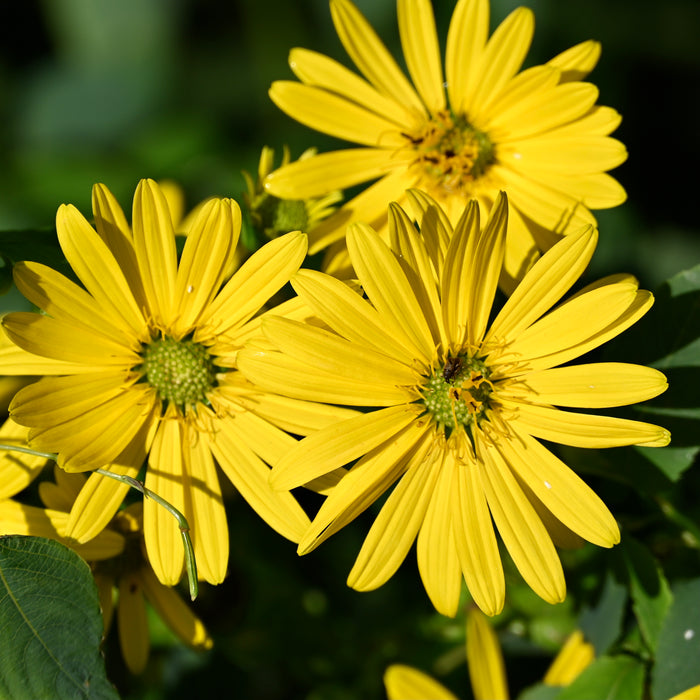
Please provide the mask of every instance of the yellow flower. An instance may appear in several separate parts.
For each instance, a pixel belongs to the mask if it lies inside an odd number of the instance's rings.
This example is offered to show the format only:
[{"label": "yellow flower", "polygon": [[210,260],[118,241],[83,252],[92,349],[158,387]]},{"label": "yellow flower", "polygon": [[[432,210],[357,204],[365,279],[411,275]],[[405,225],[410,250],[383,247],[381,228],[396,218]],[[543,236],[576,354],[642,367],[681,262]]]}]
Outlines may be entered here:
[{"label": "yellow flower", "polygon": [[347,581],[358,590],[376,589],[392,576],[417,538],[418,567],[425,587],[438,612],[455,615],[463,576],[476,603],[491,616],[501,610],[506,590],[494,523],[525,581],[545,600],[554,603],[565,597],[565,581],[554,545],[580,537],[606,548],[620,541],[616,521],[593,491],[538,440],[594,448],[637,444],[657,447],[669,443],[669,432],[652,424],[556,408],[605,408],[649,399],[666,390],[666,378],[655,369],[624,363],[599,363],[559,367],[622,332],[649,309],[654,298],[630,276],[618,275],[598,281],[552,309],[584,270],[596,246],[597,234],[591,226],[563,238],[534,265],[488,327],[504,252],[508,210],[505,195],[498,199],[482,231],[478,203],[470,202],[453,232],[445,214],[422,192],[410,191],[420,233],[400,206],[390,205],[391,250],[369,226],[359,224],[348,227],[348,250],[367,300],[332,276],[304,269],[292,277],[292,286],[324,325],[271,317],[262,322],[269,346],[251,344],[238,355],[240,371],[263,388],[297,398],[366,408],[366,412],[323,429],[297,443],[272,470],[272,485],[281,489],[293,488],[357,460],[327,497],[298,546],[301,555],[310,551],[357,516],[397,482],[373,524]]},{"label": "yellow flower", "polygon": [[[14,421],[30,428],[28,439],[33,447],[58,454],[58,464],[70,472],[104,467],[135,477],[147,459],[145,485],[183,513],[190,524],[200,577],[214,584],[225,577],[229,549],[227,522],[214,460],[257,513],[280,534],[297,542],[309,524],[307,516],[291,494],[271,490],[266,461],[275,460],[296,442],[284,430],[301,436],[335,419],[327,408],[280,399],[250,385],[236,369],[236,353],[246,338],[255,333],[261,320],[252,317],[287,281],[306,255],[306,237],[298,231],[276,239],[258,251],[219,289],[240,234],[240,210],[234,201],[212,199],[202,206],[188,234],[179,263],[168,205],[156,182],[144,179],[137,188],[133,208],[133,233],[112,194],[101,184],[93,189],[94,230],[73,206],[62,205],[56,217],[60,246],[84,289],[44,265],[28,262],[14,266],[16,286],[45,314],[11,313],[2,320],[6,332],[23,350],[45,358],[44,377],[18,392],[10,408]],[[81,542],[91,539],[113,518],[129,487],[94,473],[73,505],[66,534]],[[174,585],[181,577],[185,555],[173,516],[149,499],[144,504],[144,533],[149,560],[161,582]],[[5,373],[26,374],[31,363],[20,355],[5,357]]]},{"label": "yellow flower", "polygon": [[413,84],[409,82],[365,18],[349,0],[331,0],[331,12],[339,38],[364,79],[326,56],[296,47],[290,54],[290,66],[301,82],[279,81],[272,84],[270,97],[283,111],[308,127],[363,146],[321,155],[289,165],[271,174],[265,183],[269,191],[279,197],[304,198],[374,180],[379,180],[310,233],[309,250],[312,254],[332,244],[323,268],[337,277],[349,271],[343,238],[347,222],[364,221],[380,231],[386,221],[386,203],[395,200],[403,204],[407,188],[421,188],[441,203],[454,225],[469,199],[476,198],[488,210],[501,190],[506,190],[511,202],[511,220],[502,283],[509,291],[536,259],[537,250],[547,250],[559,236],[596,222],[589,210],[616,206],[626,200],[624,189],[606,172],[626,160],[625,146],[607,136],[618,127],[620,117],[612,108],[595,105],[599,92],[593,84],[581,82],[597,63],[601,48],[595,41],[582,42],[547,62],[519,72],[534,34],[533,12],[521,7],[512,12],[489,39],[489,0],[460,0],[455,7],[447,38],[444,75],[430,0],[398,0],[398,22],[404,56]]},{"label": "yellow flower", "polygon": [[[473,607],[468,613],[466,644],[467,661],[474,700],[508,700],[509,695],[503,657],[497,637],[486,617]],[[412,667],[397,664],[389,667],[385,673],[384,679],[388,700],[457,700],[456,696],[428,675]],[[577,630],[569,636],[544,678],[544,684],[554,686],[568,686],[594,659],[594,650],[592,645],[585,641],[581,632]]]},{"label": "yellow flower", "polygon": [[147,600],[167,625],[181,640],[193,648],[202,650],[211,648],[212,642],[204,626],[173,588],[162,585],[157,579],[143,552],[142,506],[139,502],[117,513],[108,526],[91,541],[80,544],[65,536],[68,514],[85,481],[83,474],[69,474],[56,467],[54,471],[55,483],[43,482],[39,486],[39,494],[46,508],[24,505],[12,500],[0,501],[0,534],[17,534],[45,537],[57,540],[70,547],[88,561],[97,584],[104,621],[105,631],[109,630],[115,607],[114,589],[118,589],[117,610],[120,647],[127,666],[134,673],[142,673],[148,660],[150,643],[146,612]]},{"label": "yellow flower", "polygon": [[[248,190],[242,196],[255,230],[270,239],[293,230],[307,231],[315,227],[335,210],[335,205],[342,200],[342,193],[338,190],[329,191],[322,196],[303,199],[282,199],[274,196],[265,190],[264,183],[267,177],[274,169],[274,150],[266,145],[262,150],[259,162],[257,179],[253,180],[249,173],[242,171]],[[298,161],[299,163],[316,155],[316,149],[310,148],[303,152]],[[280,168],[288,165],[291,159],[289,150],[285,145]]]}]

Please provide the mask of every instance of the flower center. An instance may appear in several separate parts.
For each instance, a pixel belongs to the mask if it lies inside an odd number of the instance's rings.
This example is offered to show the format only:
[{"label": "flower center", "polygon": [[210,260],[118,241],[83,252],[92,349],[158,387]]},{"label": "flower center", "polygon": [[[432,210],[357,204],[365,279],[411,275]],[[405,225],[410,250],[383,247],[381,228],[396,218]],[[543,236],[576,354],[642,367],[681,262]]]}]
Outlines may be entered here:
[{"label": "flower center", "polygon": [[216,386],[216,367],[212,358],[205,346],[190,340],[178,340],[165,337],[153,341],[146,346],[144,354],[143,370],[146,381],[158,392],[160,398],[184,408],[199,403],[208,403],[207,393]]},{"label": "flower center", "polygon": [[423,170],[427,177],[447,191],[462,190],[481,177],[495,160],[494,147],[488,135],[476,129],[462,116],[453,116],[447,109],[438,112],[415,134],[404,134],[417,154],[414,164]]},{"label": "flower center", "polygon": [[493,386],[489,378],[490,372],[483,360],[465,355],[446,358],[444,366],[436,370],[427,380],[423,393],[424,405],[435,421],[450,431],[461,425],[467,427],[482,420],[489,405],[489,397],[493,391]]}]

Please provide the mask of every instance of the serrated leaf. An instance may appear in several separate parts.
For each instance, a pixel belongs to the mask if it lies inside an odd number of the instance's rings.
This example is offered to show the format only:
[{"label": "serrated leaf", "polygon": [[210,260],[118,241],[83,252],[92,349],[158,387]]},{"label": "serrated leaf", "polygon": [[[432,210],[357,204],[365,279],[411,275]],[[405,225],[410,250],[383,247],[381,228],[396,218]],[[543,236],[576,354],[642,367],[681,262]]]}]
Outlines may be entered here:
[{"label": "serrated leaf", "polygon": [[588,666],[573,683],[562,690],[557,700],[624,700],[641,700],[643,692],[644,676],[645,669],[643,663],[637,659],[630,656],[603,656]]},{"label": "serrated leaf", "polygon": [[63,700],[75,699],[118,700],[118,695],[106,678],[104,662],[99,650],[103,629],[97,590],[88,566],[78,555],[58,542],[44,538],[13,535],[0,538],[0,697]]},{"label": "serrated leaf", "polygon": [[700,683],[700,580],[695,579],[672,586],[673,600],[659,635],[655,664],[652,673],[652,697],[656,700],[664,700]]},{"label": "serrated leaf", "polygon": [[647,548],[629,536],[625,536],[618,549],[618,553],[622,556],[627,569],[633,610],[638,622],[640,630],[645,642],[651,651],[655,651],[660,631],[672,601],[672,595],[665,577],[658,564]]}]

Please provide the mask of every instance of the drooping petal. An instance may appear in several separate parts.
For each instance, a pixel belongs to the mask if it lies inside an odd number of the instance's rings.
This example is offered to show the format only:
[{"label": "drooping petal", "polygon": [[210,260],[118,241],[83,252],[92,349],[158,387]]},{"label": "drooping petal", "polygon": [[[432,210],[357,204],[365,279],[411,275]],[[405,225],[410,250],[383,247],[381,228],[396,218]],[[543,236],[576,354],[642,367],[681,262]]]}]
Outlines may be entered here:
[{"label": "drooping petal", "polygon": [[194,428],[187,425],[183,443],[184,467],[188,475],[188,495],[192,517],[190,524],[199,577],[212,584],[222,583],[226,575],[229,555],[229,542],[227,521],[216,469],[207,439],[202,435],[197,435]]},{"label": "drooping petal", "polygon": [[339,37],[350,57],[358,68],[379,91],[391,97],[396,101],[409,107],[418,114],[424,114],[424,108],[417,94],[371,26],[355,6],[348,0],[332,0],[330,5],[332,18]]},{"label": "drooping petal", "polygon": [[424,700],[428,698],[435,700],[458,700],[458,698],[439,683],[426,674],[409,666],[394,664],[387,669],[384,675],[384,682],[387,694],[388,700]]},{"label": "drooping petal", "polygon": [[205,650],[212,648],[213,642],[204,625],[193,613],[174,588],[168,587],[160,583],[149,566],[143,566],[139,574],[144,593],[149,603],[153,606],[160,617],[179,638],[194,649]]},{"label": "drooping petal", "polygon": [[347,580],[348,586],[360,591],[373,590],[385,583],[395,572],[403,561],[414,542],[422,523],[440,471],[442,455],[439,450],[420,460],[410,460],[407,469],[382,507],[369,532]]},{"label": "drooping petal", "polygon": [[398,21],[403,52],[409,72],[419,94],[431,114],[446,107],[443,83],[442,62],[435,25],[433,10],[430,0],[400,0],[397,5]]},{"label": "drooping petal", "polygon": [[505,401],[503,407],[514,411],[512,421],[519,431],[526,432],[536,437],[553,442],[587,448],[600,448],[615,447],[627,445],[664,446],[670,442],[670,433],[665,428],[645,422],[619,418],[563,411],[552,407],[536,406],[523,403]]},{"label": "drooping petal", "polygon": [[[23,453],[4,450],[0,452],[0,501],[15,495],[28,486],[39,474],[47,462],[45,458]],[[8,419],[0,428],[0,443],[7,445],[16,445],[22,447],[26,446],[27,442],[28,428]]]},{"label": "drooping petal", "polygon": [[141,580],[138,572],[127,572],[119,578],[119,601],[117,609],[117,617],[121,654],[130,671],[135,674],[141,673],[144,669],[148,660],[150,648],[150,638],[148,626],[145,601],[143,595]]},{"label": "drooping petal", "polygon": [[426,438],[429,428],[414,421],[395,434],[391,441],[386,441],[364,455],[342,478],[325,500],[299,544],[298,554],[307,554],[359,515],[387,490],[402,475],[410,461],[418,461],[425,455],[431,442],[430,438]]},{"label": "drooping petal", "polygon": [[475,700],[508,700],[508,691],[504,660],[497,637],[487,618],[478,609],[470,608],[467,614],[467,641],[466,645],[468,670]]},{"label": "drooping petal", "polygon": [[[192,513],[187,502],[192,483],[188,473],[183,467],[183,427],[175,418],[165,417],[158,427],[148,459],[145,484],[146,488],[155,493],[187,517]],[[165,585],[176,585],[181,578],[185,561],[183,544],[177,521],[166,509],[151,499],[144,500],[143,522],[144,537],[148,559],[159,581]]]},{"label": "drooping petal", "polygon": [[463,463],[457,463],[455,452],[451,451],[445,457],[444,468],[450,471],[453,479],[451,508],[452,512],[454,539],[464,577],[475,603],[488,615],[498,614],[502,609],[505,598],[505,583],[502,564],[482,482],[482,470],[478,469],[478,464],[468,452],[463,453]]},{"label": "drooping petal", "polygon": [[565,599],[566,589],[561,563],[547,531],[491,440],[487,438],[476,443],[482,466],[482,481],[489,507],[500,534],[520,573],[534,592],[549,603],[558,603]]},{"label": "drooping petal", "polygon": [[[417,540],[417,559],[421,580],[430,599],[437,611],[446,616],[454,617],[458,609],[463,577],[452,530],[452,512],[450,507],[452,482],[452,474],[450,470],[441,468]],[[444,451],[440,456],[440,460],[444,460]]]},{"label": "drooping petal", "polygon": [[219,465],[241,495],[265,522],[284,537],[294,542],[298,542],[309,525],[309,519],[294,497],[287,491],[280,491],[272,489],[269,483],[270,477],[270,468],[254,452],[249,445],[249,436],[239,428],[234,417],[219,421],[219,430],[210,442],[210,447]]}]

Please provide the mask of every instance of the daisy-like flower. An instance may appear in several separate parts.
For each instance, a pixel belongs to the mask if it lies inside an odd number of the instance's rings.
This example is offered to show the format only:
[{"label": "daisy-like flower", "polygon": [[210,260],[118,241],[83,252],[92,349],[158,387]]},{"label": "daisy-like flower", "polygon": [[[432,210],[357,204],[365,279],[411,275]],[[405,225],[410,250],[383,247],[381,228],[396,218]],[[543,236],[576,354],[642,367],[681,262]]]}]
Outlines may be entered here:
[{"label": "daisy-like flower", "polygon": [[[225,578],[228,556],[228,531],[216,463],[257,513],[280,534],[297,542],[309,525],[308,517],[290,493],[272,491],[268,483],[269,466],[295,442],[286,431],[302,436],[336,419],[327,407],[281,399],[250,385],[236,369],[236,353],[245,340],[256,333],[260,320],[253,317],[298,267],[306,254],[306,236],[296,231],[270,242],[248,259],[224,286],[220,287],[240,233],[240,211],[235,201],[212,199],[199,209],[178,262],[173,227],[166,201],[155,181],[143,180],[135,190],[132,232],[118,203],[102,184],[93,189],[94,230],[73,206],[62,204],[57,215],[57,232],[63,252],[84,289],[46,266],[28,261],[14,266],[16,286],[44,313],[10,313],[2,322],[11,339],[26,351],[45,358],[43,378],[21,390],[10,405],[14,421],[29,428],[28,440],[34,448],[58,454],[58,465],[73,473],[102,467],[135,477],[147,460],[145,486],[176,507],[189,520],[200,578],[216,584]],[[129,487],[95,473],[87,481],[72,509],[65,534],[84,543],[106,526],[119,507]],[[144,503],[144,534],[149,559],[159,579],[170,586],[180,579],[185,558],[179,531],[170,513],[149,499]],[[30,374],[24,354],[5,359],[5,373]]]},{"label": "daisy-like flower", "polygon": [[[498,639],[487,618],[473,607],[469,612],[467,618],[466,655],[474,700],[508,700],[509,695],[504,661]],[[383,679],[389,700],[423,700],[428,697],[434,700],[457,700],[456,696],[436,680],[418,669],[399,664],[388,667]],[[585,641],[582,632],[577,630],[569,636],[542,680],[547,685],[561,687],[569,685],[594,659],[594,650],[592,645]]]},{"label": "daisy-like flower", "polygon": [[[274,150],[266,145],[262,150],[258,167],[257,179],[253,179],[246,171],[242,173],[246,182],[247,190],[243,195],[245,207],[248,211],[254,229],[269,239],[294,230],[308,231],[330,216],[342,198],[342,193],[338,190],[328,191],[321,196],[304,199],[285,199],[274,196],[264,188],[266,177],[274,170]],[[316,155],[316,149],[308,148],[300,157],[297,162],[302,162]],[[288,165],[291,161],[289,149],[285,145],[280,168]]]},{"label": "daisy-like flower", "polygon": [[269,96],[287,115],[316,130],[358,144],[363,147],[332,152],[286,166],[268,176],[265,187],[278,197],[305,198],[375,180],[379,180],[309,234],[310,254],[331,245],[323,268],[338,277],[349,271],[344,240],[346,223],[363,220],[379,231],[386,221],[386,202],[394,200],[402,204],[406,188],[420,188],[439,201],[454,224],[469,199],[476,198],[488,210],[501,190],[507,191],[511,204],[511,219],[502,283],[509,291],[536,259],[538,250],[547,250],[558,237],[595,222],[590,210],[616,206],[626,199],[625,191],[607,172],[627,159],[624,145],[608,136],[621,121],[614,109],[596,105],[598,88],[582,80],[595,67],[601,51],[598,42],[588,41],[571,48],[546,63],[519,72],[533,38],[534,22],[532,11],[521,7],[512,12],[489,39],[489,0],[458,0],[446,38],[445,75],[430,0],[398,0],[398,23],[404,56],[413,84],[407,79],[372,28],[350,0],[330,0],[332,18],[342,44],[363,77],[319,53],[297,48],[290,53],[290,66],[301,82],[279,81],[272,84]]},{"label": "daisy-like flower", "polygon": [[378,514],[347,580],[355,590],[373,590],[392,576],[417,538],[418,567],[426,590],[438,611],[455,615],[463,576],[476,603],[491,616],[501,611],[506,587],[494,524],[524,579],[540,597],[555,604],[565,598],[565,582],[553,539],[561,545],[582,538],[606,548],[620,541],[616,521],[595,493],[538,439],[592,449],[635,444],[660,447],[671,439],[667,430],[648,423],[556,408],[601,408],[629,404],[656,396],[667,388],[665,377],[655,369],[624,363],[598,363],[559,367],[622,332],[649,309],[654,298],[626,274],[603,279],[553,308],[584,270],[596,245],[597,233],[591,226],[563,238],[537,262],[488,326],[505,248],[508,209],[505,195],[499,197],[482,231],[478,203],[470,202],[453,232],[444,212],[421,191],[408,193],[421,231],[398,205],[390,205],[391,249],[374,230],[363,224],[349,226],[347,238],[351,260],[367,299],[328,274],[303,269],[292,277],[292,286],[325,326],[272,317],[262,323],[270,347],[251,345],[237,355],[241,371],[260,386],[296,398],[363,407],[367,412],[318,431],[297,443],[272,470],[272,485],[287,490],[354,461],[324,502],[298,546],[305,555],[362,512],[397,482]]},{"label": "daisy-like flower", "polygon": [[[30,506],[9,499],[0,502],[0,534],[17,534],[45,537],[57,540],[72,548],[89,563],[97,586],[104,620],[105,631],[109,630],[115,611],[114,588],[118,591],[116,607],[121,652],[128,668],[134,673],[142,673],[148,660],[150,645],[147,617],[146,602],[150,604],[173,632],[185,643],[195,649],[201,650],[210,649],[213,643],[204,626],[174,589],[159,582],[147,560],[143,548],[142,504],[136,503],[118,512],[106,528],[93,539],[81,545],[65,535],[70,509],[85,483],[85,476],[81,474],[69,474],[56,467],[54,471],[55,483],[46,481],[39,484],[39,494],[46,508]],[[29,455],[20,455],[19,460],[26,459]]]}]

